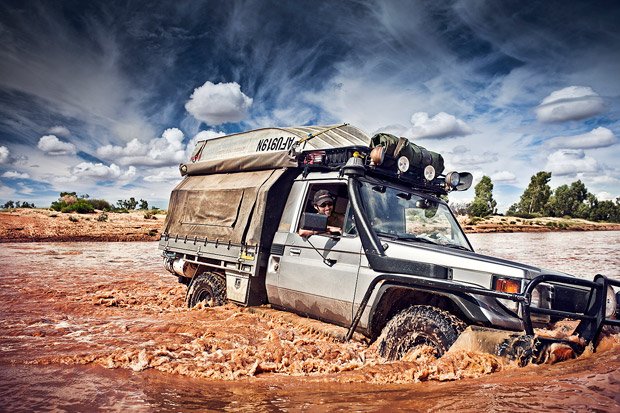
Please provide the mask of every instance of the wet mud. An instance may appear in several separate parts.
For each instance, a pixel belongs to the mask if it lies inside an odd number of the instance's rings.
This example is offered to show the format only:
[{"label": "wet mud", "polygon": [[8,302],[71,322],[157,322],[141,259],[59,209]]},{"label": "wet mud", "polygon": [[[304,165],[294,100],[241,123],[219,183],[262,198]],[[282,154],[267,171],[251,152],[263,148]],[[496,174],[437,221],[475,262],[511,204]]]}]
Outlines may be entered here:
[{"label": "wet mud", "polygon": [[[93,403],[117,411],[130,407],[191,410],[192,405],[234,411],[243,405],[277,410],[305,404],[337,410],[344,397],[343,411],[365,400],[370,410],[393,406],[423,411],[446,408],[442,398],[448,389],[452,405],[474,410],[478,406],[469,399],[484,389],[510,389],[507,399],[514,401],[522,396],[510,383],[520,382],[532,403],[548,406],[549,398],[538,395],[541,387],[555,386],[552,390],[587,395],[589,405],[604,411],[618,411],[620,383],[620,334],[608,334],[594,354],[590,351],[576,359],[553,365],[518,367],[518,363],[466,346],[436,359],[428,348],[416,349],[399,362],[387,362],[364,337],[357,335],[348,343],[340,341],[346,330],[266,307],[242,308],[231,304],[222,307],[187,309],[184,304],[185,288],[163,269],[156,244],[151,242],[128,243],[50,243],[4,244],[0,252],[0,384],[0,399],[5,407],[26,400],[26,410],[37,410],[37,405],[51,398],[60,410],[78,410],[94,394],[107,393],[109,397]],[[53,393],[58,386],[70,393],[73,386],[86,386],[76,400]],[[19,392],[37,385],[43,393]],[[154,393],[144,397],[145,381]],[[251,398],[257,396],[260,403],[253,406]],[[134,398],[141,394],[142,405]],[[519,411],[518,403],[510,410]],[[188,383],[195,387],[188,393]],[[559,407],[567,401],[557,401]]]}]

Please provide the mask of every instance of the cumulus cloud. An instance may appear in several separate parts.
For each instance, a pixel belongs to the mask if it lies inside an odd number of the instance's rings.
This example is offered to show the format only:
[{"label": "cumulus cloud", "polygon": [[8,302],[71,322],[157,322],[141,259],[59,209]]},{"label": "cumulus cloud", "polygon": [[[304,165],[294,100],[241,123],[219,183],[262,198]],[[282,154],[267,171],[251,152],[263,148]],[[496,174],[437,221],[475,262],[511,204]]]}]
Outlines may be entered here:
[{"label": "cumulus cloud", "polygon": [[512,183],[516,182],[516,176],[514,173],[507,171],[498,171],[491,175],[490,177],[493,182],[497,182]]},{"label": "cumulus cloud", "polygon": [[41,137],[38,143],[38,148],[47,154],[56,156],[61,155],[72,155],[76,154],[76,148],[73,144],[59,140],[55,135],[46,135]]},{"label": "cumulus cloud", "polygon": [[498,155],[499,154],[487,151],[481,154],[470,153],[470,150],[466,147],[461,145],[454,148],[451,153],[446,153],[450,158],[451,163],[456,167],[467,166],[484,165],[498,160]]},{"label": "cumulus cloud", "polygon": [[604,127],[599,127],[587,133],[579,135],[553,138],[549,141],[549,145],[553,148],[578,149],[590,149],[608,147],[618,143],[618,140],[612,131]]},{"label": "cumulus cloud", "polygon": [[71,133],[68,128],[58,125],[54,126],[49,129],[48,128],[48,133],[54,135],[58,136],[67,137],[71,135]]},{"label": "cumulus cloud", "polygon": [[606,191],[602,191],[596,194],[596,198],[600,201],[614,201],[616,198],[610,193]]},{"label": "cumulus cloud", "polygon": [[0,146],[0,164],[8,163],[10,152],[8,148],[4,146]]},{"label": "cumulus cloud", "polygon": [[570,120],[578,120],[588,118],[600,113],[604,110],[604,103],[602,98],[589,87],[579,86],[572,86],[553,92],[542,101],[540,105],[536,108],[536,113],[539,120],[543,122],[560,122]]},{"label": "cumulus cloud", "polygon": [[252,106],[253,99],[247,96],[242,92],[239,84],[235,83],[222,83],[214,84],[208,80],[200,87],[196,88],[185,105],[186,110],[197,119],[212,125],[217,125],[230,122],[237,122],[242,120],[246,117],[248,109]]},{"label": "cumulus cloud", "polygon": [[448,137],[459,136],[464,136],[472,133],[473,129],[464,122],[452,115],[442,112],[439,113],[433,117],[429,117],[428,113],[424,112],[416,112],[411,117],[412,128],[410,133],[412,138],[435,138],[439,139]]},{"label": "cumulus cloud", "polygon": [[183,144],[184,136],[183,132],[176,128],[169,128],[163,132],[161,138],[156,138],[144,144],[137,139],[133,139],[124,146],[106,145],[101,147],[96,150],[97,155],[104,159],[113,160],[122,166],[129,165],[156,166],[174,165],[182,162],[186,160],[186,148]]},{"label": "cumulus cloud", "polygon": [[177,181],[181,179],[181,175],[178,168],[165,168],[167,169],[160,170],[153,174],[145,176],[144,180],[148,182],[152,182],[156,183],[163,182],[172,182]]},{"label": "cumulus cloud", "polygon": [[598,162],[593,158],[585,155],[584,150],[574,149],[563,149],[552,153],[548,156],[545,170],[551,171],[553,175],[559,176],[576,174],[586,172],[596,172],[599,168]]},{"label": "cumulus cloud", "polygon": [[99,180],[116,180],[125,181],[134,177],[136,173],[136,167],[130,166],[126,171],[122,171],[119,166],[113,163],[109,166],[99,163],[96,164],[88,162],[82,162],[72,168],[72,174],[77,177],[82,177],[93,178]]},{"label": "cumulus cloud", "polygon": [[15,171],[7,171],[2,174],[2,177],[12,179],[26,179],[30,178],[30,175],[26,173],[22,173]]}]

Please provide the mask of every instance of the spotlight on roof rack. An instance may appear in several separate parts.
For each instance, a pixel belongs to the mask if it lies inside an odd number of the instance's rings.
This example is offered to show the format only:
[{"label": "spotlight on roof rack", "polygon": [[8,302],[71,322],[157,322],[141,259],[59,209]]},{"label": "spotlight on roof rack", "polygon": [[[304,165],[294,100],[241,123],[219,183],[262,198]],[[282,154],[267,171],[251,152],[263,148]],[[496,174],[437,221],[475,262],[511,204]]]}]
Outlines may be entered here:
[{"label": "spotlight on roof rack", "polygon": [[424,169],[424,178],[428,181],[430,182],[431,181],[435,178],[436,174],[435,167],[434,169],[433,165],[427,165]]},{"label": "spotlight on roof rack", "polygon": [[408,171],[410,167],[410,163],[409,159],[405,156],[402,156],[398,158],[397,163],[397,167],[400,172],[400,173],[404,173]]},{"label": "spotlight on roof rack", "polygon": [[446,188],[449,192],[454,190],[459,191],[464,191],[470,188],[473,180],[472,174],[467,172],[458,172],[454,171],[449,173],[445,176]]},{"label": "spotlight on roof rack", "polygon": [[371,150],[370,155],[371,165],[376,166],[378,166],[382,164],[384,160],[385,156],[385,148],[381,145],[375,147]]}]

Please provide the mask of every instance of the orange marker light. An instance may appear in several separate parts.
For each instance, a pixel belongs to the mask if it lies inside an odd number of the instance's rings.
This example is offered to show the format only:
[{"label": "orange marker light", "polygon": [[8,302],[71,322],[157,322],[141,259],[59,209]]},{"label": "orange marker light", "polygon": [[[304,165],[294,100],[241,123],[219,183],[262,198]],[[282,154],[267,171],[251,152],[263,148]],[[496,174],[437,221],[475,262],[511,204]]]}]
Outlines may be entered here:
[{"label": "orange marker light", "polygon": [[495,282],[495,290],[508,293],[519,293],[521,284],[518,280],[503,278],[498,278]]}]

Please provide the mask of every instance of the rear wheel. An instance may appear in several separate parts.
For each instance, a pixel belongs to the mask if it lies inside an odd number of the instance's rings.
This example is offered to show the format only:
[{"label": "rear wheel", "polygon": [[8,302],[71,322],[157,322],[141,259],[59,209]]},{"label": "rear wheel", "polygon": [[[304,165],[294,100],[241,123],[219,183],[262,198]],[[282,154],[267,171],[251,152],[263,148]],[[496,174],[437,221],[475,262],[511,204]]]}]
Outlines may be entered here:
[{"label": "rear wheel", "polygon": [[193,278],[189,284],[185,300],[188,307],[193,307],[202,301],[206,306],[213,307],[223,305],[226,301],[226,287],[224,278],[213,273],[205,272]]},{"label": "rear wheel", "polygon": [[435,307],[429,306],[414,305],[401,311],[386,324],[379,339],[378,351],[381,356],[391,360],[396,360],[401,358],[410,351],[418,346],[427,345],[433,348],[437,357],[442,356],[456,340],[466,326],[464,322],[450,313]]}]

